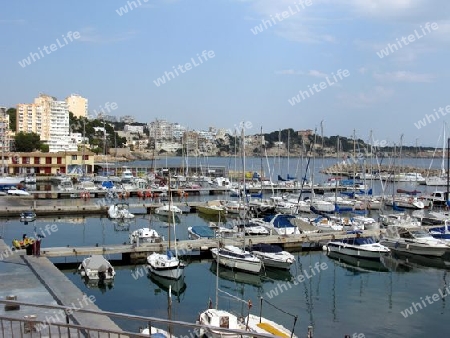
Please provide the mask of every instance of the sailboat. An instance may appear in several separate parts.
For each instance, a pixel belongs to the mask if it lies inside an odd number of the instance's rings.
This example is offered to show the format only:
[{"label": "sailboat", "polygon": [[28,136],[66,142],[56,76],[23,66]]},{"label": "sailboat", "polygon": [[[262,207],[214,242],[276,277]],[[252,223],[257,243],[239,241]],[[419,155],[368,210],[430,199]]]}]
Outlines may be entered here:
[{"label": "sailboat", "polygon": [[[171,250],[170,225],[168,228],[168,248],[165,254],[160,254],[155,252],[151,254],[147,257],[148,269],[152,274],[167,278],[176,280],[182,277],[184,271],[185,265],[178,257],[176,235],[176,226],[175,217],[172,213],[172,221],[174,225],[175,247],[175,255]],[[169,207],[172,203],[172,198],[170,190],[170,174],[169,176]]]}]

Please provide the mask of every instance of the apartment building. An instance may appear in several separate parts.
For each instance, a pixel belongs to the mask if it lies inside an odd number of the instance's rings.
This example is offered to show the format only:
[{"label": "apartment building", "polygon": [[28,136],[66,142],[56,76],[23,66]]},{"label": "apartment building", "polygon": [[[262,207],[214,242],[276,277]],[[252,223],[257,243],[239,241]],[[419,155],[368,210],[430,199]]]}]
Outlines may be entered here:
[{"label": "apartment building", "polygon": [[6,107],[0,107],[0,143],[1,151],[4,152],[8,152],[10,151],[11,143],[11,138],[12,140],[11,133],[9,127],[9,114],[8,116]]},{"label": "apartment building", "polygon": [[49,152],[68,151],[77,151],[77,144],[70,138],[69,117],[69,109],[66,101],[59,101],[54,97],[42,93],[39,97],[35,98],[34,103],[30,104],[17,104],[16,128],[17,132],[23,132],[27,133],[32,132],[39,134],[42,141],[49,145]]},{"label": "apartment building", "polygon": [[69,112],[73,112],[74,116],[79,118],[82,117],[86,118],[88,115],[88,99],[84,98],[77,94],[72,94],[66,98],[65,101],[67,105]]}]

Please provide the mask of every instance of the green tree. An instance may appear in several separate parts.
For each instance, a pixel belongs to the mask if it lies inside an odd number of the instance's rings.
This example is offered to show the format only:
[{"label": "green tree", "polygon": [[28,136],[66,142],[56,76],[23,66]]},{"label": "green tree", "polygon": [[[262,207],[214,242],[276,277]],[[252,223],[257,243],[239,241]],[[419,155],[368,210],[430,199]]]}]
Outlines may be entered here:
[{"label": "green tree", "polygon": [[11,131],[16,131],[16,108],[10,108],[7,111],[8,116],[9,114],[9,126]]},{"label": "green tree", "polygon": [[15,139],[15,143],[16,151],[21,152],[31,152],[37,150],[35,149],[40,149],[41,142],[40,139],[40,135],[33,132],[29,133],[20,132],[16,134]]}]

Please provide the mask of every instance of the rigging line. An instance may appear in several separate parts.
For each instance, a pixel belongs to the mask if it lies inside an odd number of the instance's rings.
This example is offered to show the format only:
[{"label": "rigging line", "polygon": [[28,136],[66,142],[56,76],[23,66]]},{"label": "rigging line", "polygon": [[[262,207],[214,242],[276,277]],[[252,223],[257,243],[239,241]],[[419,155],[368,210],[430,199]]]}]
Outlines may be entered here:
[{"label": "rigging line", "polygon": [[262,298],[262,300],[276,309],[284,313],[293,317],[293,318],[297,318],[299,316],[290,313],[286,311],[281,309],[268,301],[266,299]]}]

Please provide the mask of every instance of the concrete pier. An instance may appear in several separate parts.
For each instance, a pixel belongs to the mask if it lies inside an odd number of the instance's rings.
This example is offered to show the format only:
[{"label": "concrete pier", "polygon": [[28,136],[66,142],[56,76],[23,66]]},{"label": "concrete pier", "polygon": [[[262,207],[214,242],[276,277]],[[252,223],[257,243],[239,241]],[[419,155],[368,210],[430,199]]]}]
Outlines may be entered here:
[{"label": "concrete pier", "polygon": [[[0,291],[0,298],[4,300],[8,297],[15,296],[17,301],[49,305],[60,305],[88,310],[101,311],[95,304],[95,297],[85,294],[80,290],[60,271],[45,257],[24,256],[22,251],[12,251],[1,238],[0,240],[0,252],[2,256],[0,260],[0,276],[2,283]],[[4,306],[0,306],[0,317],[23,319],[27,316],[36,316],[35,321],[66,323],[66,318],[63,311],[41,308],[34,308],[27,306],[20,306],[18,310],[6,310]],[[122,331],[108,316],[80,313],[75,311],[68,316],[69,323],[87,327],[94,327],[100,329]],[[17,321],[14,325],[4,325],[5,332],[1,333],[4,337],[11,337],[15,334],[24,331],[24,327]],[[60,335],[56,327],[51,327],[50,335],[59,337]],[[49,336],[48,327],[42,330],[43,336]]]}]

